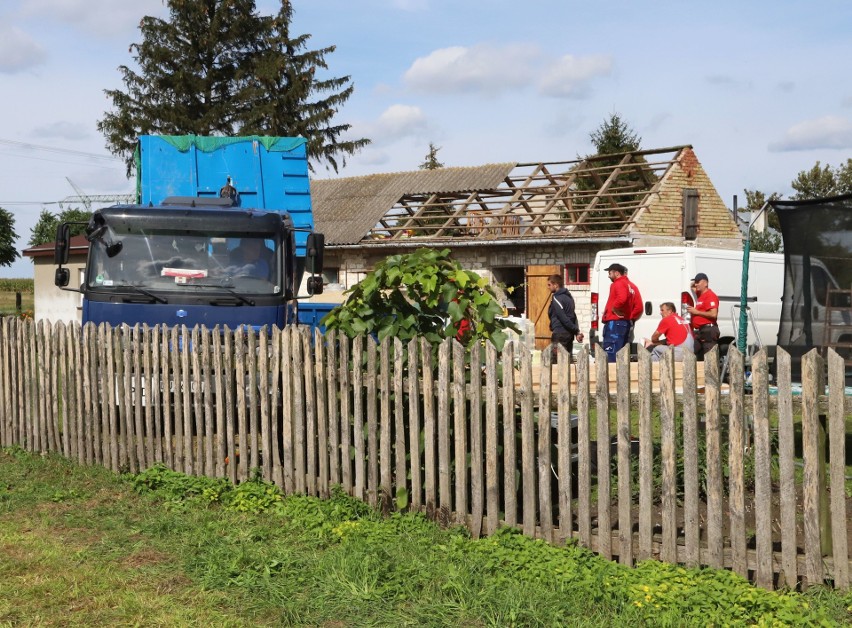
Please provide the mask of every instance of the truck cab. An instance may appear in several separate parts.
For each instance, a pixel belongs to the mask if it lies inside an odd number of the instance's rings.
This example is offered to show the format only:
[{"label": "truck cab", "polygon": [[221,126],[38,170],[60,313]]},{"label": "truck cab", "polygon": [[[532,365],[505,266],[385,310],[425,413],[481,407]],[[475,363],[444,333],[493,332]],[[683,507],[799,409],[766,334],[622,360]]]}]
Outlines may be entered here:
[{"label": "truck cab", "polygon": [[[323,237],[313,231],[305,148],[303,138],[198,138],[194,136],[160,137],[148,136],[140,138],[137,174],[140,185],[139,204],[119,205],[95,211],[85,230],[90,246],[85,275],[80,290],[83,296],[83,323],[212,326],[282,326],[297,322],[297,292],[307,269],[309,295],[322,292]],[[56,285],[67,287],[70,273],[61,266],[68,261],[69,223],[58,228],[56,251]],[[171,190],[183,195],[163,196]]]}]

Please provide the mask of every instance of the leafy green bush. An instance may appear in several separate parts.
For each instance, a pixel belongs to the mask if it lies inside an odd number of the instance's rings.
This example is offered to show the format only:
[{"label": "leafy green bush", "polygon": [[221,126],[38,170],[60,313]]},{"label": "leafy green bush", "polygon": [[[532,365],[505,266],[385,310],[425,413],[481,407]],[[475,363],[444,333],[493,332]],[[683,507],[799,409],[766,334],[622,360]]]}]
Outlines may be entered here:
[{"label": "leafy green bush", "polygon": [[[302,496],[282,497],[277,487],[256,477],[235,487],[224,480],[188,477],[159,465],[131,477],[135,490],[189,503],[220,503],[224,509],[248,514],[244,526],[235,529],[215,520],[195,532],[199,544],[187,566],[205,586],[251,591],[284,608],[302,609],[306,599],[313,600],[315,617],[338,617],[348,603],[362,620],[381,624],[403,606],[414,624],[564,625],[567,617],[585,617],[591,625],[617,617],[622,625],[782,626],[797,625],[829,626],[845,610],[834,608],[830,618],[812,595],[766,591],[728,570],[694,569],[648,560],[632,568],[604,559],[570,540],[563,548],[527,537],[514,528],[502,528],[489,537],[473,540],[464,528],[442,530],[420,513],[394,513],[387,517],[337,488],[328,500]],[[831,604],[845,603],[841,595],[832,595]],[[273,519],[251,519],[264,512]],[[424,600],[422,607],[411,600]]]},{"label": "leafy green bush", "polygon": [[390,256],[374,268],[361,282],[349,289],[346,301],[326,315],[321,322],[329,329],[339,330],[350,337],[374,333],[380,341],[389,336],[398,338],[404,342],[416,337],[424,337],[433,344],[458,336],[464,345],[476,340],[491,340],[499,352],[505,343],[505,329],[517,330],[512,322],[499,317],[503,311],[493,287],[476,273],[464,269],[451,257],[449,249],[437,250],[424,248],[408,254]]}]

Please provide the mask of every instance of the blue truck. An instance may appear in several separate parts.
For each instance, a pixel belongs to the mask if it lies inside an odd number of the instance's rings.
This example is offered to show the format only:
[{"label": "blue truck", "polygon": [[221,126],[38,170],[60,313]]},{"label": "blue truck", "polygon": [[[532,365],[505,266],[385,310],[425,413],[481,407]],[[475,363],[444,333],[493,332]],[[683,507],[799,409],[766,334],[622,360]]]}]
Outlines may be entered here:
[{"label": "blue truck", "polygon": [[[305,139],[301,138],[269,137],[140,136],[136,151],[137,203],[97,209],[86,226],[86,236],[90,244],[84,280],[80,288],[83,298],[83,323],[208,326],[280,326],[298,322],[297,296],[306,274],[307,295],[321,294],[324,237],[314,231]],[[66,289],[71,275],[67,268],[71,223],[59,225],[56,246],[56,285]]]}]

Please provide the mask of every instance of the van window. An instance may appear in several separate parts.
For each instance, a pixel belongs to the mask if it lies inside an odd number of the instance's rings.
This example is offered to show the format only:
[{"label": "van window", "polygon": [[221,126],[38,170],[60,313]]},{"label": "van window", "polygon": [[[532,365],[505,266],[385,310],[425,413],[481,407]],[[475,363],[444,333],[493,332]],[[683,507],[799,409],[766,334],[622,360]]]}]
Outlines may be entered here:
[{"label": "van window", "polygon": [[831,282],[824,270],[824,269],[818,266],[812,266],[811,269],[812,284],[814,293],[813,296],[814,300],[821,306],[826,306],[827,291],[831,285]]}]

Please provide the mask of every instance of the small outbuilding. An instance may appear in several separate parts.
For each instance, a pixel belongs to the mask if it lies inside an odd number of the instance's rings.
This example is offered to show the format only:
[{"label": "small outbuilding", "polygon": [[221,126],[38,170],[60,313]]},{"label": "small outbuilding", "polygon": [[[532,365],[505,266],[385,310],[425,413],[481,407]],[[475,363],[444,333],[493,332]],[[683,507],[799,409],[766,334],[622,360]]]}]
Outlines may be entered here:
[{"label": "small outbuilding", "polygon": [[326,280],[329,290],[319,300],[343,299],[342,291],[360,281],[377,263],[389,255],[425,247],[449,248],[461,264],[507,287],[504,303],[509,314],[527,319],[534,325],[537,348],[549,344],[547,276],[560,273],[574,295],[582,330],[589,328],[591,266],[598,251],[612,248],[693,244],[705,247],[741,249],[742,239],[736,223],[689,145],[556,162],[491,164],[311,181],[311,190],[316,228],[326,235]]}]

